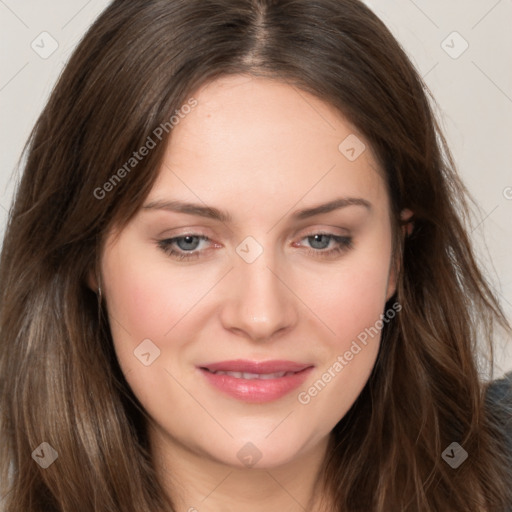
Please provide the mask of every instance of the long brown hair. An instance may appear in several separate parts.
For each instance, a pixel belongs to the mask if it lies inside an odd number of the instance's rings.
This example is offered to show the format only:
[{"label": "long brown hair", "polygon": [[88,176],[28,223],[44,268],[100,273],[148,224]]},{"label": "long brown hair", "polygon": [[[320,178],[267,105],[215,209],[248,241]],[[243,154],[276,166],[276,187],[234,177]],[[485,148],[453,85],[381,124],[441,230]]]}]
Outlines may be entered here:
[{"label": "long brown hair", "polygon": [[[104,309],[85,279],[96,266],[105,235],[113,226],[122,227],[137,211],[153,185],[172,129],[170,117],[187,104],[198,87],[223,75],[243,73],[274,78],[317,96],[341,112],[368,140],[378,158],[390,193],[397,254],[401,263],[396,294],[390,301],[401,303],[403,311],[383,328],[380,352],[368,382],[351,409],[335,427],[322,475],[325,503],[337,511],[482,511],[503,512],[512,499],[512,459],[502,449],[505,431],[484,406],[485,384],[479,374],[477,342],[484,342],[490,354],[492,375],[493,324],[509,328],[498,302],[475,262],[466,225],[470,215],[465,191],[433,113],[431,96],[398,43],[379,19],[359,0],[115,0],[90,28],[69,61],[35,127],[26,148],[27,162],[11,209],[0,262],[0,482],[7,512],[153,512],[173,509],[157,482],[146,437],[144,412],[133,395],[118,366]],[[44,470],[30,455],[45,441],[58,452],[58,460]],[[454,441],[469,453],[469,458],[455,470],[440,455]],[[404,240],[398,236],[402,208],[413,210],[414,232]],[[147,144],[149,136],[156,144],[143,159],[132,160],[135,151]]]}]

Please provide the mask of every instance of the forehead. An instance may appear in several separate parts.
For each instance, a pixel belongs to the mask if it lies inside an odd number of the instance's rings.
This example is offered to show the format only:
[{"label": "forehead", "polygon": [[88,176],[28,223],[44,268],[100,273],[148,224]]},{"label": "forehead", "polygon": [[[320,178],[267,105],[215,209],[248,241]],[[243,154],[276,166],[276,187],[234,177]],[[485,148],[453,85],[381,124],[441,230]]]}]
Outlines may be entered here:
[{"label": "forehead", "polygon": [[226,204],[244,201],[248,210],[277,203],[283,208],[306,202],[313,203],[341,195],[354,196],[364,195],[372,202],[387,201],[383,195],[385,187],[373,153],[362,135],[335,108],[306,92],[286,83],[259,77],[236,75],[221,78],[207,84],[191,94],[199,102],[172,130],[163,164],[149,200],[178,196],[183,199]]}]

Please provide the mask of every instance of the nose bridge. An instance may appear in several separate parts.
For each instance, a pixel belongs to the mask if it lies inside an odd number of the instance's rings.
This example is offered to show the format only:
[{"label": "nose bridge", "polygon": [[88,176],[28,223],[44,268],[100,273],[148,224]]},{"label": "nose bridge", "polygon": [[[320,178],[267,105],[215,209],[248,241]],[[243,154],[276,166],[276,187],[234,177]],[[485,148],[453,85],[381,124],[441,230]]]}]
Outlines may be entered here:
[{"label": "nose bridge", "polygon": [[254,339],[267,339],[275,333],[293,324],[297,319],[293,295],[281,281],[279,267],[271,252],[266,250],[250,264],[241,257],[236,261],[234,270],[231,275],[229,299],[224,306],[222,319],[225,327],[238,332],[242,331],[248,336]]}]

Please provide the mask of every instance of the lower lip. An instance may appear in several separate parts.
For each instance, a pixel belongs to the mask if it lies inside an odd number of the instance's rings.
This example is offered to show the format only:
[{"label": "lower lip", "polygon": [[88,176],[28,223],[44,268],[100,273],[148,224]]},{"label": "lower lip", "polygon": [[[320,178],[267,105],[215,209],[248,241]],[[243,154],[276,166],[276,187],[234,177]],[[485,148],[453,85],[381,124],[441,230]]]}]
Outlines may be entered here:
[{"label": "lower lip", "polygon": [[292,375],[267,380],[238,378],[227,375],[219,375],[204,369],[198,368],[207,379],[210,384],[226,394],[238,399],[246,402],[259,403],[274,401],[286,395],[301,385],[307,379],[314,367],[309,367]]}]

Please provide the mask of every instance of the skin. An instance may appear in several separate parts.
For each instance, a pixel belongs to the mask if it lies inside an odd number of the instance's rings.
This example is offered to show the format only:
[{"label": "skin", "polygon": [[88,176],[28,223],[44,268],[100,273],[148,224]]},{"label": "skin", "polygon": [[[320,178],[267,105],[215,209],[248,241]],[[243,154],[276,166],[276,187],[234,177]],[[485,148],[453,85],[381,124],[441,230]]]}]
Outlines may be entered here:
[{"label": "skin", "polygon": [[[158,179],[145,202],[182,200],[215,207],[231,213],[231,223],[157,208],[143,209],[118,234],[110,233],[101,256],[101,287],[107,306],[117,356],[126,379],[150,417],[149,437],[159,477],[181,511],[281,510],[288,511],[318,510],[313,494],[331,430],[347,412],[367,382],[378,353],[380,334],[372,339],[308,404],[299,403],[297,395],[317,381],[350,347],[359,334],[377,322],[395,288],[392,254],[389,197],[376,161],[365,138],[327,103],[286,84],[266,79],[238,75],[219,79],[193,93],[199,104],[174,129]],[[245,403],[215,390],[198,371],[195,365],[238,358],[258,360],[286,359],[316,366],[304,386],[270,403]],[[210,238],[197,244],[198,258],[187,261],[176,260],[157,245],[159,240],[199,233]],[[294,211],[326,203],[340,197],[364,198],[372,208],[354,205],[301,220],[292,219]],[[349,161],[337,147],[351,133],[366,143],[366,150],[354,161]],[[263,253],[251,264],[240,257],[235,248],[249,235],[263,248]],[[143,339],[150,339],[160,350],[160,356],[146,367],[133,354]],[[328,257],[321,253],[338,246],[333,238],[317,242],[309,238],[320,232],[352,238],[352,246]],[[249,442],[256,446],[262,458],[252,467],[247,467],[236,455]],[[174,250],[191,247],[182,241]]]}]

